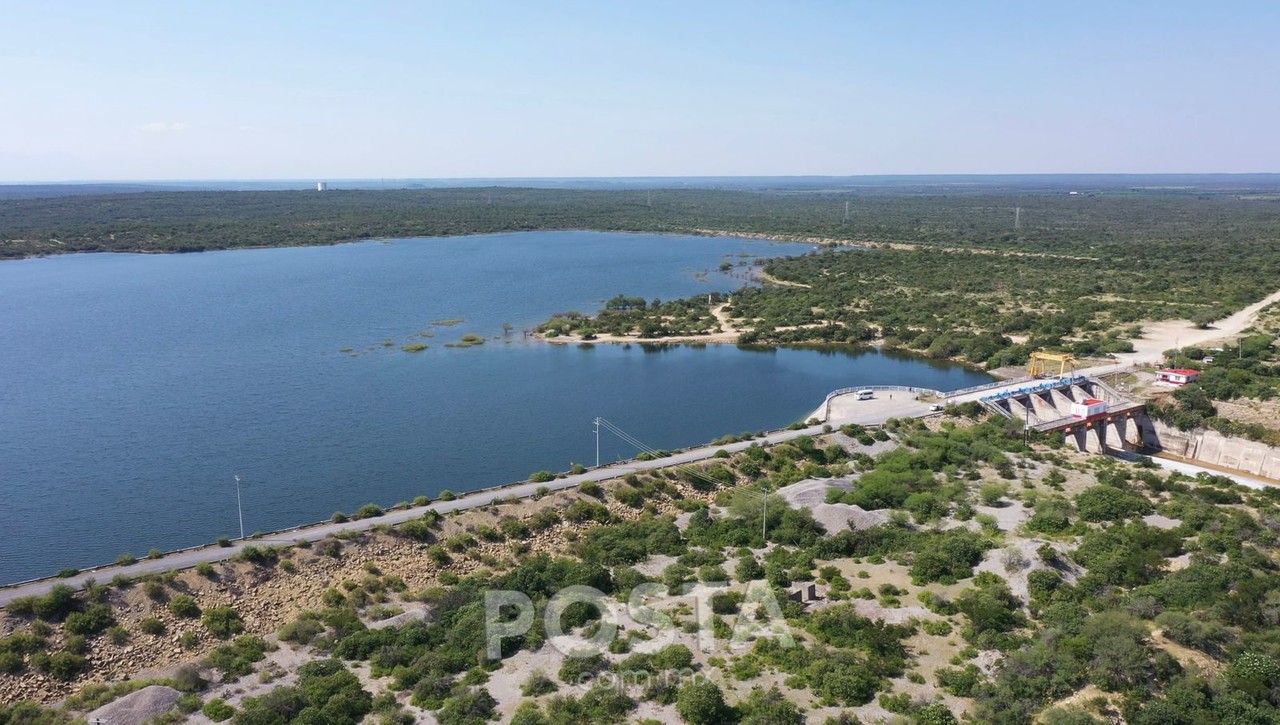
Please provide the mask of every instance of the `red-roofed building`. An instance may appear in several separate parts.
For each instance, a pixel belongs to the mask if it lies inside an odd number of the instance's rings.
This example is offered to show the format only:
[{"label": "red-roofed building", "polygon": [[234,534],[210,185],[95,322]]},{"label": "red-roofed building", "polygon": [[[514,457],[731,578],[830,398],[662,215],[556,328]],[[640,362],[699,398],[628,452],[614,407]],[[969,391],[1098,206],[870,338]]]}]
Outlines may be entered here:
[{"label": "red-roofed building", "polygon": [[1182,368],[1160,369],[1156,374],[1156,382],[1179,386],[1194,382],[1200,374],[1198,370]]}]

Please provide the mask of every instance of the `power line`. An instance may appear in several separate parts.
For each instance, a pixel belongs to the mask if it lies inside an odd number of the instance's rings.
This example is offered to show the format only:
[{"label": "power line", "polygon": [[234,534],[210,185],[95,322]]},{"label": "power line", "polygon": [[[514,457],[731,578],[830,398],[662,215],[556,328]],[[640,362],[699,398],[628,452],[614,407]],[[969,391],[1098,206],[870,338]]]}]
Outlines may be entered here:
[{"label": "power line", "polygon": [[[598,417],[593,421],[596,425],[597,441],[597,460],[599,456],[598,449],[598,435],[600,426],[613,433],[626,442],[642,451],[660,457],[660,451],[647,445],[611,422],[602,417]],[[758,497],[762,504],[762,538],[767,545],[767,500],[770,492],[759,492],[746,488],[735,486],[734,495],[745,495],[749,497]],[[699,469],[678,464],[673,467],[716,488],[721,486],[722,482],[712,478]]]}]

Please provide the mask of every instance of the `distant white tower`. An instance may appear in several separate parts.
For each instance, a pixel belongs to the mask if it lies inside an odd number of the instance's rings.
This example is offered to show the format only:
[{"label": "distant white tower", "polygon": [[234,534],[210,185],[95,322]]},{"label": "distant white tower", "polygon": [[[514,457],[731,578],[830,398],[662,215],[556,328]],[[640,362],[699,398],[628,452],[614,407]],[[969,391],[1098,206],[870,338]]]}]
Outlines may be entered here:
[{"label": "distant white tower", "polygon": [[316,190],[322,192],[327,191],[328,187],[327,182],[320,181],[316,183]]}]

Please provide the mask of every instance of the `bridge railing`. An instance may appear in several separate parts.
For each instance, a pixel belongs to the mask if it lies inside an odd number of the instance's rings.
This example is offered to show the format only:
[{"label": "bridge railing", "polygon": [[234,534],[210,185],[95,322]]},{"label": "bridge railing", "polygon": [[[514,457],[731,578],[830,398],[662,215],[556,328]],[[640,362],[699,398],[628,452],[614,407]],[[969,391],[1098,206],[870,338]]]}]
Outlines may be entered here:
[{"label": "bridge railing", "polygon": [[1022,379],[1004,380],[1000,380],[985,384],[948,392],[944,396],[948,398],[951,398],[1000,387],[1028,382],[1035,380],[1034,378],[1020,378]]},{"label": "bridge railing", "polygon": [[1088,382],[1088,378],[1084,376],[1075,376],[1077,377],[1056,379],[1032,386],[1024,387],[1002,392],[985,398],[991,400],[1000,400],[1019,397],[1023,395],[1038,393]]}]

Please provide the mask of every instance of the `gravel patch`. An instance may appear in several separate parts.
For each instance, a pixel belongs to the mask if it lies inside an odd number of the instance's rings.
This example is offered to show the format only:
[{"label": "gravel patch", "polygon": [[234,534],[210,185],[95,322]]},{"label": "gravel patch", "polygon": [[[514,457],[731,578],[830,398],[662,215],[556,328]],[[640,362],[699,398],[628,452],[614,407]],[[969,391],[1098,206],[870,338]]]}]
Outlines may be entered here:
[{"label": "gravel patch", "polygon": [[857,529],[866,529],[888,522],[887,514],[877,511],[867,511],[855,505],[826,503],[827,491],[833,489],[849,492],[853,487],[853,481],[844,477],[836,479],[813,479],[799,482],[783,488],[779,493],[791,507],[809,509],[816,521],[823,526],[826,531],[833,534],[850,528]]},{"label": "gravel patch", "polygon": [[633,566],[633,568],[646,576],[655,577],[660,576],[666,568],[677,560],[676,557],[665,555],[651,555],[648,559]]},{"label": "gravel patch", "polygon": [[1152,514],[1143,517],[1143,521],[1150,526],[1166,530],[1177,528],[1182,523],[1179,519],[1174,519],[1157,514]]}]

